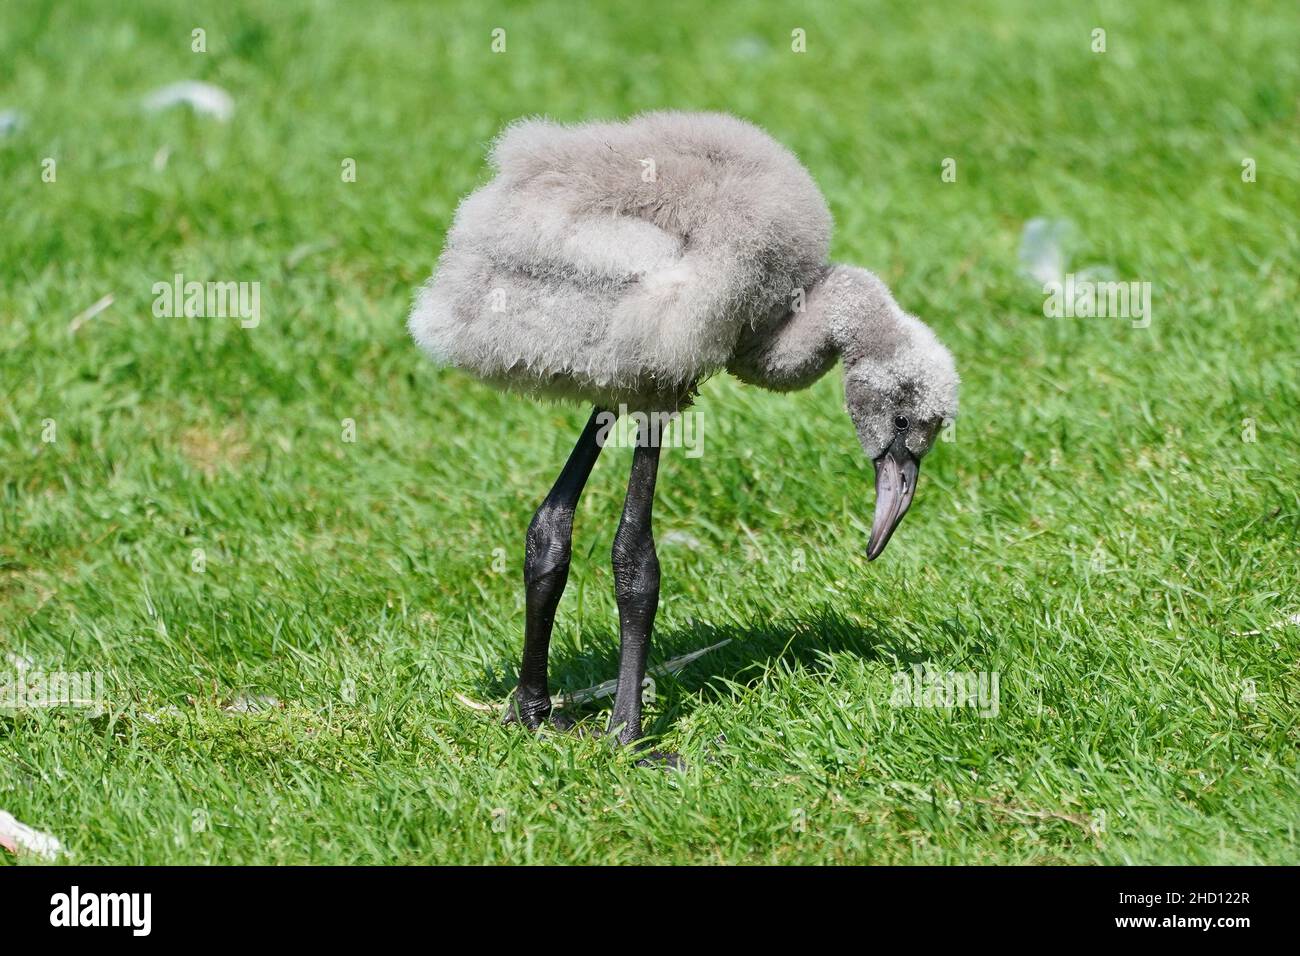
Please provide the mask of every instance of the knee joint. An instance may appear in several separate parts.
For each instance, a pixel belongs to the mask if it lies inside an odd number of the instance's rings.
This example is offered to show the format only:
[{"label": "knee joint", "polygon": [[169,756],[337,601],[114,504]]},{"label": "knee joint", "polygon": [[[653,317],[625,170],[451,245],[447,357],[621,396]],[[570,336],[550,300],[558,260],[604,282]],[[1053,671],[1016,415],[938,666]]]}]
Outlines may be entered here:
[{"label": "knee joint", "polygon": [[649,595],[657,592],[659,586],[660,568],[653,540],[649,535],[632,538],[618,535],[615,539],[612,551],[612,561],[617,593],[621,596]]},{"label": "knee joint", "polygon": [[549,508],[544,505],[535,515],[529,527],[526,538],[524,574],[526,584],[531,585],[558,571],[567,571],[570,563],[571,551],[570,539],[572,515],[561,510]]}]

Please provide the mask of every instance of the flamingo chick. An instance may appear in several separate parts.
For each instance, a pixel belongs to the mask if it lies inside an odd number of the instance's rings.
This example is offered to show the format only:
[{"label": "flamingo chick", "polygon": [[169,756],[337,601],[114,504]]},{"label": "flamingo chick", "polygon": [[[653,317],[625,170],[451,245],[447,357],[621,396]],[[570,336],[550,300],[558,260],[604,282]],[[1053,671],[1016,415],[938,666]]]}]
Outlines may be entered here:
[{"label": "flamingo chick", "polygon": [[[646,413],[649,421],[688,405],[701,381],[724,368],[745,382],[781,392],[807,387],[842,359],[847,410],[876,473],[876,506],[866,556],[878,558],[913,499],[920,461],[957,409],[958,378],[951,355],[926,325],[901,310],[884,284],[864,268],[827,263],[832,221],[825,200],[797,157],[756,126],[725,114],[655,112],[624,122],[565,126],[535,118],[506,128],[490,149],[495,178],[461,202],[434,275],[419,292],[408,321],[414,340],[436,360],[459,367],[497,386],[538,396],[572,399],[596,406],[570,457],[528,528],[525,553],[526,618],[522,664],[507,721],[569,725],[551,706],[546,665],[554,615],[568,576],[574,510],[603,442],[605,410],[622,407]],[[617,688],[609,729],[625,744],[641,737],[641,689],[661,581],[650,523],[660,447],[643,433],[634,451],[627,497],[612,549],[621,643]]]}]

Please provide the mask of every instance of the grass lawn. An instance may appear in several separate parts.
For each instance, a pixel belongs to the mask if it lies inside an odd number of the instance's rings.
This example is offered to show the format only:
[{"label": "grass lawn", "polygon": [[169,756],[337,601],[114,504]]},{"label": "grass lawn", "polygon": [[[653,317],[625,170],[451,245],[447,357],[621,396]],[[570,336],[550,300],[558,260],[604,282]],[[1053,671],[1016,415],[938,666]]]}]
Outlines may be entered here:
[{"label": "grass lawn", "polygon": [[[1288,4],[1155,3],[714,5],[678,0],[583,10],[553,2],[129,4],[17,2],[0,14],[0,107],[22,115],[0,126],[0,678],[54,671],[102,675],[106,712],[44,707],[0,713],[0,809],[59,838],[78,863],[420,863],[443,862],[1300,863],[1300,626],[1284,622],[1300,610],[1300,321],[1300,11]],[[925,462],[916,503],[881,561],[865,561],[873,478],[844,412],[838,369],[803,394],[769,395],[721,375],[702,388],[703,456],[664,451],[655,516],[664,583],[651,663],[728,639],[731,643],[657,685],[648,726],[690,763],[684,774],[646,771],[596,738],[527,735],[457,700],[501,702],[513,684],[523,627],[520,563],[525,529],[589,412],[508,396],[426,361],[403,329],[411,293],[431,270],[458,198],[485,179],[484,144],[512,117],[611,118],[659,107],[726,110],[759,122],[804,159],[837,218],[834,258],[869,266],[952,347],[964,378],[962,419]],[[573,568],[552,647],[552,689],[579,689],[615,675],[618,633],[608,553],[632,455],[611,447],[598,464],[577,516]],[[1152,284],[1150,327],[1119,318],[1045,318],[1042,286],[1019,273],[1021,230],[1035,216],[1074,223],[1070,266]],[[891,705],[896,675],[918,665],[999,676],[998,712]],[[156,317],[154,285],[185,279],[260,283],[260,320]],[[235,107],[228,122],[178,108],[145,113],[140,101],[158,86],[190,78],[225,88]],[[792,29],[806,30],[806,53],[791,52]]]}]

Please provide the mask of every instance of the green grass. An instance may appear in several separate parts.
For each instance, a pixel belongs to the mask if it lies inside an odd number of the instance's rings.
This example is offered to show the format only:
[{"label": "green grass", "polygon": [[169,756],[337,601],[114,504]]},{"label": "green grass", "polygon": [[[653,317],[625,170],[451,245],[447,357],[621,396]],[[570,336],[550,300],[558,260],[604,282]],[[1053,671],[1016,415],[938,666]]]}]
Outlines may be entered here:
[{"label": "green grass", "polygon": [[[278,3],[134,4],[130,14],[86,1],[7,4],[0,33],[0,109],[21,109],[27,123],[0,140],[0,650],[47,670],[103,672],[110,709],[98,718],[59,708],[0,715],[0,808],[61,838],[79,863],[492,862],[1297,863],[1300,626],[1268,627],[1300,610],[1299,322],[1300,13],[1286,4],[828,4],[784,11],[758,4],[626,3],[578,14],[571,5]],[[759,122],[804,158],[837,215],[834,257],[875,268],[953,349],[965,380],[957,438],[926,459],[917,503],[881,561],[865,562],[872,479],[843,410],[838,371],[805,393],[778,397],[719,377],[703,388],[704,457],[665,452],[655,513],[664,581],[652,662],[729,637],[732,643],[659,684],[649,726],[691,764],[683,775],[645,771],[597,740],[521,734],[457,702],[502,699],[511,686],[522,632],[520,554],[526,522],[563,462],[587,412],[506,396],[423,360],[403,331],[408,297],[431,268],[458,198],[484,179],[483,145],[504,122],[527,113],[578,121],[660,107],[726,109]],[[617,634],[608,552],[631,453],[607,449],[578,513],[574,566],[552,649],[553,684],[572,690],[614,675]],[[1041,291],[1016,274],[1020,229],[1035,215],[1073,220],[1081,240],[1075,261],[1153,284],[1153,322],[1043,318]],[[891,707],[891,675],[914,664],[1000,674],[999,714]],[[261,282],[262,320],[154,318],[152,285],[180,272],[190,279]],[[181,110],[145,116],[138,101],[157,85],[190,77],[224,86],[237,106],[228,125]],[[274,695],[283,708],[238,716],[221,705],[241,695]],[[109,292],[114,305],[70,333],[72,318]],[[793,27],[807,30],[807,54],[788,52]],[[193,28],[207,29],[208,53],[189,51]],[[496,26],[507,28],[507,53],[489,51]],[[957,159],[958,182],[940,181],[943,158]],[[1096,26],[1107,29],[1107,53],[1089,49]],[[340,181],[343,158],[357,160],[356,183]],[[1257,160],[1257,182],[1242,182],[1242,158]],[[41,182],[43,158],[57,160],[57,181]]]}]

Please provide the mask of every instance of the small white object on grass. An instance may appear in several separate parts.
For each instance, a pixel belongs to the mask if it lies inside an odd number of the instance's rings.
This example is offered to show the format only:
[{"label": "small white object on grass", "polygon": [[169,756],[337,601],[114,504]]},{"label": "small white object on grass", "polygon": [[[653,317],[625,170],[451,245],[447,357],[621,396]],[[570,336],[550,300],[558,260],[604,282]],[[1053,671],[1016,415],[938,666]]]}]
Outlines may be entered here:
[{"label": "small white object on grass", "polygon": [[[597,685],[572,692],[558,694],[551,697],[552,707],[561,708],[613,695],[617,687],[617,680],[609,680]],[[705,654],[729,644],[731,639],[726,639],[720,642],[668,660],[663,664],[648,670],[648,675],[659,676],[678,672]],[[460,693],[455,693],[456,699],[467,708],[481,712],[497,713],[501,710],[499,706],[476,701]]]},{"label": "small white object on grass", "polygon": [[284,708],[283,703],[277,698],[271,695],[256,695],[240,694],[222,704],[221,709],[228,713],[260,713]]},{"label": "small white object on grass", "polygon": [[[553,695],[551,700],[553,707],[562,708],[613,695],[617,688],[617,679],[611,679],[595,686],[568,693]],[[705,654],[729,644],[730,638],[717,643],[671,659],[662,664],[647,671],[648,676],[656,676],[677,673]]]},{"label": "small white object on grass", "polygon": [[25,116],[20,111],[12,109],[0,111],[0,137],[8,136],[20,130],[25,124]]},{"label": "small white object on grass", "polygon": [[234,113],[234,101],[226,91],[214,85],[198,81],[182,81],[164,86],[147,95],[142,103],[147,111],[156,112],[178,105],[189,105],[197,114],[211,116],[221,122],[227,122]]},{"label": "small white object on grass", "polygon": [[731,43],[729,51],[733,58],[743,60],[758,60],[764,58],[770,51],[770,46],[762,37],[752,34],[747,34],[738,38]]},{"label": "small white object on grass", "polygon": [[17,854],[29,853],[47,860],[53,859],[63,850],[60,842],[53,836],[34,829],[18,821],[11,814],[0,810],[0,847]]},{"label": "small white object on grass", "polygon": [[1078,230],[1070,220],[1037,217],[1027,221],[1023,227],[1019,251],[1020,274],[1040,285],[1064,282],[1068,273],[1073,273],[1077,279],[1092,281],[1111,281],[1114,277],[1114,270],[1104,265],[1071,268],[1071,255],[1078,245]]},{"label": "small white object on grass", "polygon": [[1076,232],[1072,222],[1065,220],[1055,220],[1037,217],[1026,222],[1023,228],[1019,250],[1019,259],[1022,273],[1040,284],[1062,281],[1069,265],[1068,250],[1073,243]]},{"label": "small white object on grass", "polygon": [[691,550],[701,550],[703,546],[699,539],[685,531],[677,530],[673,530],[664,535],[660,540],[662,545],[683,545]]},{"label": "small white object on grass", "polygon": [[[1272,630],[1283,628],[1289,625],[1296,626],[1300,626],[1300,613],[1296,613],[1272,623],[1268,625],[1267,629]],[[1259,629],[1252,630],[1233,632],[1234,636],[1254,636],[1263,634],[1264,630]]]},{"label": "small white object on grass", "polygon": [[115,300],[114,294],[110,293],[105,295],[72,319],[68,327],[69,334],[74,334],[87,322],[94,318],[113,304]]},{"label": "small white object on grass", "polygon": [[161,722],[164,717],[177,717],[182,715],[182,711],[174,705],[169,704],[154,712],[140,712],[138,716],[146,722],[156,724]]}]

